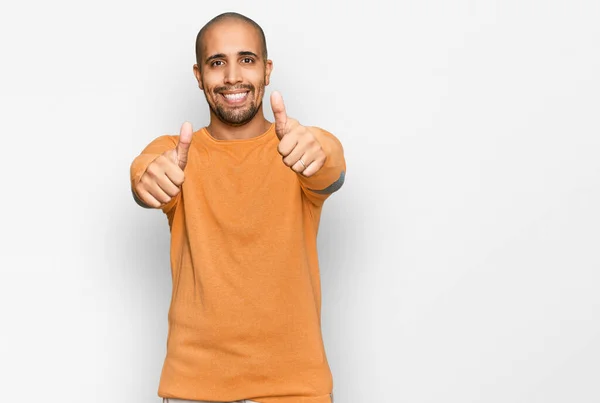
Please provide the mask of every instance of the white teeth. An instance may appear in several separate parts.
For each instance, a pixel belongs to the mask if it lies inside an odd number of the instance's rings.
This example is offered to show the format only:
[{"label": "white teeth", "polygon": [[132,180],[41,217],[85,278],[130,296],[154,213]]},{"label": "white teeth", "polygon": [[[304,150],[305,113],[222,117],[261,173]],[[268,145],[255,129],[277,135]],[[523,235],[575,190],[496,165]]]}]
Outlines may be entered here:
[{"label": "white teeth", "polygon": [[235,94],[223,94],[225,98],[229,99],[230,100],[239,100],[243,98],[248,94],[246,93],[237,93]]}]

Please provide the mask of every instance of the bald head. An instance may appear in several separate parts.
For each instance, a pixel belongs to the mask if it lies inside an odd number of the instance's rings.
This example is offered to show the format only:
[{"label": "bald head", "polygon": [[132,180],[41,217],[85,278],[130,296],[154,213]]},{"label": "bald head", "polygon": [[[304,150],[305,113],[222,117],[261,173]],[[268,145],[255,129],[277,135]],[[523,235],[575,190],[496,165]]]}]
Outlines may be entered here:
[{"label": "bald head", "polygon": [[198,33],[197,35],[195,47],[196,53],[196,61],[200,67],[202,64],[202,51],[204,47],[204,42],[205,35],[209,28],[222,22],[233,21],[247,23],[255,29],[260,39],[262,49],[262,58],[265,63],[268,57],[267,52],[266,38],[262,29],[255,21],[241,14],[234,12],[227,12],[216,16],[204,25]]}]

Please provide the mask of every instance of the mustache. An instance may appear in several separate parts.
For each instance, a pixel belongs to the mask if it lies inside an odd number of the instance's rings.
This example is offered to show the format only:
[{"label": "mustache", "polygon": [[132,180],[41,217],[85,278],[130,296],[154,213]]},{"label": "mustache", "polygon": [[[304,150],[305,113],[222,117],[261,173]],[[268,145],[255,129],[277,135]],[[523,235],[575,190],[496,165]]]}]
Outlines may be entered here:
[{"label": "mustache", "polygon": [[226,91],[233,91],[243,89],[251,91],[252,91],[256,90],[254,86],[249,84],[243,84],[241,85],[216,87],[214,90],[215,93],[218,93]]}]

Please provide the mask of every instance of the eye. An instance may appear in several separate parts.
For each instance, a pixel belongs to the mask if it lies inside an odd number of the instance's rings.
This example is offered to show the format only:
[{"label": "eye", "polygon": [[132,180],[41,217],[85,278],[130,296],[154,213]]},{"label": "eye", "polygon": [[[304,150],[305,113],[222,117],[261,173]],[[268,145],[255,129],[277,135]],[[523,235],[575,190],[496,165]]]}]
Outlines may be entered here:
[{"label": "eye", "polygon": [[216,60],[212,62],[211,65],[212,66],[221,66],[223,63],[224,62],[220,60]]},{"label": "eye", "polygon": [[252,58],[248,57],[242,59],[242,63],[252,63],[255,61]]}]

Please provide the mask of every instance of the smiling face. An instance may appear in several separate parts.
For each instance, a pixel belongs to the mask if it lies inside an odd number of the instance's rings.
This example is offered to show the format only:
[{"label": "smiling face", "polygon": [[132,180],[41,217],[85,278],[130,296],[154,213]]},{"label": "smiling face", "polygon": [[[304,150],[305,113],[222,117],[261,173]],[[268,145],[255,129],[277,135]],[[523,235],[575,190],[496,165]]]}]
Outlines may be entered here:
[{"label": "smiling face", "polygon": [[263,119],[262,110],[262,101],[272,68],[272,62],[264,57],[261,38],[256,28],[246,22],[234,19],[227,19],[210,26],[204,34],[202,40],[201,51],[198,62],[194,67],[194,73],[210,107],[212,116],[216,117],[224,123],[233,126],[240,126],[246,124],[256,117]]}]

